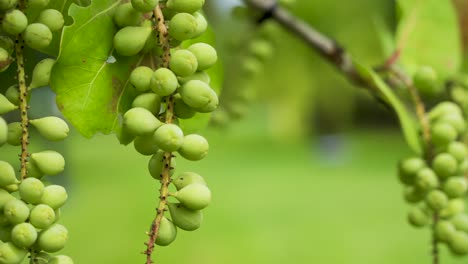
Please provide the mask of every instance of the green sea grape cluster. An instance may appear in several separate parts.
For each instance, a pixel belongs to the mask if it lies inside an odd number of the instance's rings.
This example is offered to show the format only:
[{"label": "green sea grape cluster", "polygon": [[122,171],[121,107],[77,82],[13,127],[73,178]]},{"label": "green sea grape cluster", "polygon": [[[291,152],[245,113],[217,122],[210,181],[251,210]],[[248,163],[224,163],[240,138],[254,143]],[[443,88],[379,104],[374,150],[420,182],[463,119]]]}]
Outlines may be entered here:
[{"label": "green sea grape cluster", "polygon": [[[211,113],[218,107],[219,101],[217,93],[210,87],[210,77],[206,71],[217,63],[218,57],[216,50],[209,44],[192,40],[204,34],[208,24],[201,12],[205,0],[181,0],[155,1],[133,0],[118,6],[113,18],[115,25],[119,28],[114,37],[114,47],[118,56],[145,56],[150,61],[158,61],[160,66],[151,63],[138,65],[131,71],[129,82],[137,94],[132,103],[131,108],[124,113],[122,123],[121,143],[126,144],[133,142],[134,149],[142,155],[151,156],[148,165],[149,174],[164,185],[163,177],[172,176],[176,165],[175,156],[177,154],[190,161],[202,160],[208,154],[209,146],[208,142],[203,136],[196,134],[186,134],[178,124],[178,120],[192,118],[197,113]],[[202,209],[208,206],[211,200],[211,192],[202,176],[193,172],[183,172],[170,182],[176,190],[168,194],[175,201],[168,201],[164,212],[168,212],[171,218],[163,216],[160,221],[155,245],[166,246],[173,242],[176,237],[177,229],[192,231],[199,228],[203,218]],[[163,15],[168,36],[159,36],[160,26],[156,17],[158,7]],[[160,37],[166,38],[170,48],[162,46]],[[170,57],[164,56],[164,52],[170,52]],[[162,186],[161,190],[170,187]]]},{"label": "green sea grape cluster", "polygon": [[447,101],[436,105],[428,114],[431,130],[431,150],[430,157],[413,156],[403,160],[399,164],[399,171],[398,175],[401,182],[405,187],[404,197],[407,202],[412,205],[407,217],[410,224],[416,227],[426,227],[435,221],[434,233],[438,241],[447,245],[451,252],[457,255],[468,255],[468,214],[466,214],[464,197],[468,188],[468,183],[465,176],[468,171],[468,152],[465,144],[459,140],[466,130],[466,124],[460,107],[455,103]]}]

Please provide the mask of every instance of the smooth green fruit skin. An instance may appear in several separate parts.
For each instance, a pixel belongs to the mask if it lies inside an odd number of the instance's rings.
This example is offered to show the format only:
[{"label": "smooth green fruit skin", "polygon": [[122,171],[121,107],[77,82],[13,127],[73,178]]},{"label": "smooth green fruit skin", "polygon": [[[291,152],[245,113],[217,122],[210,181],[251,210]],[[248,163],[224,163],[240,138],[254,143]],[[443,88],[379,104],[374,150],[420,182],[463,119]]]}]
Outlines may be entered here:
[{"label": "smooth green fruit skin", "polygon": [[193,80],[197,80],[205,82],[206,84],[210,84],[211,80],[210,76],[209,75],[206,71],[199,71],[201,72],[197,72],[192,75],[185,77],[180,77],[178,81],[182,84],[188,83],[186,82]]},{"label": "smooth green fruit skin", "polygon": [[428,168],[422,168],[417,174],[415,183],[418,188],[422,190],[427,191],[437,188],[439,184],[439,181],[434,171]]},{"label": "smooth green fruit skin", "polygon": [[65,167],[65,160],[63,156],[59,153],[55,151],[51,150],[43,151],[31,154],[31,159],[40,171],[47,175],[51,175],[51,176],[59,174],[64,171]]},{"label": "smooth green fruit skin", "polygon": [[12,199],[5,204],[4,211],[5,216],[6,216],[10,223],[15,224],[23,223],[24,222],[28,219],[30,211],[28,207],[25,203],[20,200],[16,199]]},{"label": "smooth green fruit skin", "polygon": [[168,8],[180,13],[193,13],[199,10],[204,6],[205,0],[168,0],[166,4]]},{"label": "smooth green fruit skin", "polygon": [[64,187],[57,185],[50,185],[46,187],[45,187],[43,195],[41,199],[41,203],[44,204],[49,205],[52,209],[57,209],[63,206],[67,200],[68,199],[68,195]]},{"label": "smooth green fruit skin", "polygon": [[149,90],[150,88],[150,82],[153,75],[153,71],[151,68],[144,66],[140,66],[136,68],[135,68],[130,75],[129,80],[132,85],[139,91],[141,92],[145,92]]},{"label": "smooth green fruit skin", "polygon": [[0,48],[6,49],[5,50],[9,53],[7,54],[12,54],[14,52],[15,46],[14,42],[13,41],[10,37],[6,36],[0,36]]},{"label": "smooth green fruit skin", "polygon": [[0,0],[0,9],[2,10],[6,10],[10,9],[14,7],[18,4],[18,0]]},{"label": "smooth green fruit skin", "polygon": [[132,135],[139,136],[148,135],[152,133],[162,125],[161,121],[158,120],[151,112],[144,108],[138,107],[136,108],[132,108],[125,113],[123,119],[124,128],[128,130]]},{"label": "smooth green fruit skin", "polygon": [[155,244],[159,245],[160,246],[167,246],[172,243],[175,239],[177,234],[177,229],[175,225],[168,219],[164,216],[161,220],[157,240],[156,238]]},{"label": "smooth green fruit skin", "polygon": [[38,62],[33,71],[31,83],[29,87],[28,88],[30,89],[42,87],[49,85],[50,80],[50,76],[52,68],[56,61],[53,59],[48,58],[42,60]]},{"label": "smooth green fruit skin", "polygon": [[12,62],[13,61],[11,57],[10,59],[10,55],[6,49],[0,48],[0,72],[6,71],[8,69]]},{"label": "smooth green fruit skin", "polygon": [[36,21],[37,23],[41,23],[45,25],[53,32],[58,31],[63,28],[64,24],[64,18],[62,14],[58,10],[52,9],[47,9],[42,11]]},{"label": "smooth green fruit skin", "polygon": [[117,53],[123,56],[133,56],[139,53],[144,47],[148,38],[149,38],[152,32],[151,27],[135,27],[130,26],[122,28],[118,31],[114,37],[114,47]]},{"label": "smooth green fruit skin", "polygon": [[141,12],[149,12],[153,11],[158,3],[158,0],[131,0],[131,3],[134,9]]},{"label": "smooth green fruit skin", "polygon": [[449,114],[451,115],[446,115],[440,118],[439,122],[444,122],[449,124],[453,126],[460,134],[465,132],[466,130],[466,123],[462,115],[458,114]]},{"label": "smooth green fruit skin", "polygon": [[27,26],[24,33],[24,39],[26,44],[30,47],[34,49],[39,50],[43,49],[49,46],[52,40],[53,36],[51,31],[46,25],[39,23],[34,23]]},{"label": "smooth green fruit skin", "polygon": [[156,142],[155,138],[153,134],[148,135],[136,137],[134,141],[134,147],[136,151],[143,155],[149,156],[155,154],[158,150],[158,146]]},{"label": "smooth green fruit skin", "polygon": [[193,53],[187,50],[181,49],[182,50],[177,50],[173,52],[172,57],[170,61],[170,69],[178,76],[182,77],[186,77],[191,75],[195,73],[198,67],[198,63],[197,59]]},{"label": "smooth green fruit skin", "polygon": [[199,135],[193,134],[185,136],[183,143],[180,149],[178,150],[179,154],[185,158],[192,161],[197,161],[203,159],[208,154],[209,146],[208,141],[203,137]]},{"label": "smooth green fruit skin", "polygon": [[442,220],[440,222],[439,220],[435,227],[435,234],[437,238],[439,241],[448,242],[451,236],[457,231],[455,227],[450,221]]},{"label": "smooth green fruit skin", "polygon": [[468,215],[464,214],[458,214],[451,219],[452,224],[454,225],[456,229],[461,231],[468,232]]},{"label": "smooth green fruit skin", "polygon": [[156,94],[152,93],[144,93],[137,96],[132,103],[132,108],[135,108],[140,107],[145,109],[149,111],[154,115],[158,115],[161,109],[161,97]]},{"label": "smooth green fruit skin", "polygon": [[414,208],[411,208],[408,214],[408,220],[411,225],[415,227],[423,227],[429,224],[430,222],[430,218],[421,208],[417,207],[412,207]]},{"label": "smooth green fruit skin", "polygon": [[43,183],[39,180],[35,178],[27,178],[23,180],[19,186],[19,192],[21,199],[31,204],[36,204],[40,203],[42,197],[44,192],[45,187]]},{"label": "smooth green fruit skin", "polygon": [[4,95],[0,94],[0,115],[2,115],[12,111],[18,108],[18,107],[11,103]]},{"label": "smooth green fruit skin", "polygon": [[27,28],[28,24],[28,20],[25,14],[19,10],[17,9],[13,9],[5,14],[2,23],[2,29],[8,34],[13,35],[17,35],[23,32]]},{"label": "smooth green fruit skin", "polygon": [[443,86],[438,84],[437,82],[438,80],[436,71],[431,67],[427,66],[424,66],[417,70],[417,71],[413,77],[413,81],[414,85],[419,91],[422,94],[428,96],[434,96],[443,92]]},{"label": "smooth green fruit skin", "polygon": [[425,192],[421,190],[418,189],[420,188],[416,188],[411,186],[412,187],[407,187],[404,192],[404,199],[409,203],[417,203],[421,201],[425,198]]},{"label": "smooth green fruit skin", "polygon": [[23,223],[16,225],[12,230],[12,236],[11,234],[12,241],[15,245],[21,248],[29,247],[34,244],[36,240],[38,235],[36,229],[29,223]]},{"label": "smooth green fruit skin", "polygon": [[35,163],[30,161],[30,162],[27,163],[27,169],[28,177],[32,177],[35,178],[40,179],[46,175],[34,164]]},{"label": "smooth green fruit skin", "polygon": [[447,148],[447,153],[451,154],[452,156],[456,158],[458,162],[462,162],[467,158],[468,154],[467,148],[466,147],[464,143],[460,142],[453,142],[449,144]]},{"label": "smooth green fruit skin", "polygon": [[464,255],[468,253],[468,236],[465,232],[457,231],[450,237],[448,245],[452,253],[459,255]]},{"label": "smooth green fruit skin", "polygon": [[11,200],[17,199],[15,197],[10,194],[10,193],[3,189],[0,189],[0,211],[3,212],[4,210],[5,205]]},{"label": "smooth green fruit skin", "polygon": [[219,104],[219,100],[217,94],[207,84],[201,81],[193,80],[188,82],[181,87],[179,91],[181,95],[183,101],[189,106],[200,112],[212,112],[217,108]]},{"label": "smooth green fruit skin", "polygon": [[178,191],[185,187],[192,184],[201,184],[207,186],[206,182],[202,176],[196,173],[192,172],[185,172],[181,174],[176,178],[172,182]]},{"label": "smooth green fruit skin", "polygon": [[198,24],[197,23],[197,19],[192,15],[188,13],[179,13],[174,15],[169,22],[169,35],[176,40],[180,41],[184,41],[192,38],[196,36]]},{"label": "smooth green fruit skin", "polygon": [[178,150],[182,146],[184,138],[183,132],[177,125],[173,124],[164,124],[155,131],[154,137],[159,148],[164,151],[169,152],[173,152]]},{"label": "smooth green fruit skin", "polygon": [[155,71],[151,78],[150,85],[152,91],[162,97],[167,96],[173,94],[176,90],[178,86],[178,80],[175,74],[170,70],[166,68],[159,68],[159,69]]},{"label": "smooth green fruit skin", "polygon": [[10,145],[15,146],[19,146],[21,143],[21,138],[22,132],[21,123],[19,122],[13,122],[8,124],[8,134],[7,143]]},{"label": "smooth green fruit skin", "polygon": [[16,177],[14,168],[7,162],[3,161],[0,161],[0,186],[3,187],[16,183],[17,180]]},{"label": "smooth green fruit skin", "polygon": [[206,31],[208,27],[208,23],[205,17],[199,12],[195,12],[193,15],[195,18],[197,22],[197,27],[195,33],[196,34],[192,37],[195,38],[200,37]]},{"label": "smooth green fruit skin", "polygon": [[431,132],[432,140],[435,146],[439,147],[443,147],[456,140],[457,136],[458,136],[457,131],[454,127],[447,123],[437,122],[437,123],[433,125]]},{"label": "smooth green fruit skin", "polygon": [[63,140],[68,136],[69,132],[69,127],[66,122],[62,119],[54,116],[49,116],[51,117],[46,117],[38,119],[30,120],[30,122],[38,131],[43,137],[50,141],[59,141]]},{"label": "smooth green fruit skin", "polygon": [[460,115],[462,114],[462,110],[461,109],[456,103],[448,101],[446,101],[440,103],[433,108],[429,113],[429,117],[432,121],[433,120],[443,117],[442,116],[454,114],[456,115]]},{"label": "smooth green fruit skin", "polygon": [[39,234],[38,243],[39,247],[43,250],[51,253],[56,252],[64,248],[66,243],[68,239],[68,230],[63,226],[59,224],[55,224],[44,230]]},{"label": "smooth green fruit skin", "polygon": [[17,85],[12,85],[7,89],[5,93],[5,97],[14,105],[18,106],[20,101],[20,97],[19,90]]},{"label": "smooth green fruit skin", "polygon": [[169,203],[168,206],[171,216],[173,223],[178,227],[184,230],[189,231],[194,231],[200,227],[203,219],[203,214],[201,210],[196,211],[185,208],[182,204]]},{"label": "smooth green fruit skin", "polygon": [[[163,169],[164,163],[164,151],[160,150],[158,150],[152,157],[149,162],[148,165],[148,169],[150,173],[153,178],[158,180],[161,179],[161,174]],[[172,158],[171,159],[171,167],[174,168],[176,167],[176,159]],[[170,171],[170,175],[173,175],[174,171],[172,168]]]},{"label": "smooth green fruit skin", "polygon": [[432,163],[432,167],[436,174],[443,179],[445,179],[457,173],[458,165],[458,163],[456,159],[451,155],[447,153],[440,153],[433,159]]},{"label": "smooth green fruit skin", "polygon": [[31,8],[39,9],[39,10],[44,8],[49,4],[50,0],[29,0],[28,3]]},{"label": "smooth green fruit skin", "polygon": [[176,97],[174,101],[174,114],[175,114],[177,118],[183,119],[187,119],[191,118],[196,114],[195,110],[194,110],[190,107],[179,97],[178,98]]},{"label": "smooth green fruit skin", "polygon": [[468,184],[465,178],[463,177],[452,177],[454,178],[450,178],[444,183],[443,187],[443,191],[447,194],[448,197],[453,198],[459,197],[463,196],[466,192],[468,188]]},{"label": "smooth green fruit skin", "polygon": [[120,28],[122,28],[128,26],[138,26],[142,20],[143,19],[142,14],[142,13],[134,9],[131,3],[125,3],[117,7],[113,18],[114,19],[114,23]]},{"label": "smooth green fruit skin", "polygon": [[8,125],[5,120],[1,117],[0,118],[0,147],[7,143],[8,135]]},{"label": "smooth green fruit skin", "polygon": [[463,212],[465,209],[465,203],[463,199],[452,199],[451,201],[450,199],[446,207],[439,212],[440,217],[444,219],[448,219]]},{"label": "smooth green fruit skin", "polygon": [[49,260],[48,264],[74,264],[73,260],[68,256],[62,255],[57,255],[59,256],[55,256]]},{"label": "smooth green fruit skin", "polygon": [[187,208],[193,210],[200,210],[206,207],[210,204],[211,200],[211,192],[206,185],[197,183],[193,183],[177,191],[174,195],[175,198]]},{"label": "smooth green fruit skin", "polygon": [[39,229],[45,229],[52,225],[56,220],[57,218],[56,213],[55,213],[53,208],[48,205],[44,204],[39,204],[32,209],[30,215],[30,223],[34,226]]},{"label": "smooth green fruit skin", "polygon": [[216,51],[211,45],[204,43],[194,43],[196,44],[192,44],[190,47],[186,48],[193,53],[197,59],[198,65],[198,71],[206,70],[206,69],[210,68],[215,65],[218,59],[218,56]]},{"label": "smooth green fruit skin", "polygon": [[426,197],[426,203],[429,207],[435,211],[439,211],[447,206],[448,202],[448,198],[446,194],[443,192],[438,190],[434,190],[430,192],[429,192]]},{"label": "smooth green fruit skin", "polygon": [[0,263],[9,264],[19,264],[23,261],[26,256],[28,252],[26,249],[22,249],[16,246],[11,242],[8,242],[0,244]]}]

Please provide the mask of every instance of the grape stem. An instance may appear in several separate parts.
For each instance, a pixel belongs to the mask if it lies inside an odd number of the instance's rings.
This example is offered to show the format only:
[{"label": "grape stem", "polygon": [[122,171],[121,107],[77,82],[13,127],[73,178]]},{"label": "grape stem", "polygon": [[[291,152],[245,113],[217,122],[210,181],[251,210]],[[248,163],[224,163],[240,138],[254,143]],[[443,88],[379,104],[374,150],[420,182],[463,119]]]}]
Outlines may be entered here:
[{"label": "grape stem", "polygon": [[[174,157],[171,152],[165,152],[163,160],[164,165],[162,170],[160,183],[161,183],[159,206],[156,210],[156,216],[153,221],[149,232],[148,233],[149,238],[146,244],[147,248],[144,253],[146,256],[146,264],[150,264],[153,263],[152,259],[152,255],[155,247],[155,243],[157,239],[161,221],[164,216],[164,212],[166,211],[167,199],[169,195],[169,186],[171,182],[171,178],[170,173],[172,168],[171,165],[171,161]],[[159,37],[159,45],[163,48],[163,53],[161,57],[162,61],[162,67],[168,68],[170,60],[170,48],[168,31],[166,26],[164,17],[162,11],[162,7],[158,4],[154,10],[154,18],[157,20],[154,28],[158,33]],[[171,95],[166,98],[166,107],[165,124],[171,124],[174,120],[174,97]]]}]

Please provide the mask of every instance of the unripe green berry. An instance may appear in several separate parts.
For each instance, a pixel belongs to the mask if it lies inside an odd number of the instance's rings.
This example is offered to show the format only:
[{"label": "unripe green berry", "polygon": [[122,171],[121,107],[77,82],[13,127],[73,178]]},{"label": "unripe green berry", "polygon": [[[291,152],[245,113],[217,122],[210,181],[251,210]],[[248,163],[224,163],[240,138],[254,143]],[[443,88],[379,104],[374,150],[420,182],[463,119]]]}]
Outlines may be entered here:
[{"label": "unripe green berry", "polygon": [[0,161],[0,187],[4,187],[8,185],[14,184],[17,181],[14,169],[9,163],[4,161]]},{"label": "unripe green berry", "polygon": [[68,230],[63,226],[59,224],[55,224],[44,230],[39,234],[38,241],[39,248],[47,252],[56,252],[64,248],[66,243],[68,239]]},{"label": "unripe green berry", "polygon": [[29,223],[23,223],[16,225],[12,230],[12,236],[11,234],[12,241],[15,245],[21,248],[27,248],[33,245],[36,240],[38,235],[36,229]]},{"label": "unripe green berry", "polygon": [[131,3],[124,3],[117,7],[113,17],[114,21],[115,24],[120,28],[122,28],[128,26],[138,26],[141,22],[143,19],[142,13],[134,9]]},{"label": "unripe green berry", "polygon": [[468,235],[464,232],[458,231],[451,235],[451,236],[448,243],[449,247],[452,253],[459,255],[464,255],[468,253]]},{"label": "unripe green berry", "polygon": [[454,141],[457,137],[458,136],[457,131],[453,126],[447,123],[439,122],[437,122],[437,123],[433,125],[431,131],[432,141],[434,145],[439,147],[443,147]]},{"label": "unripe green berry", "polygon": [[139,91],[141,92],[145,92],[149,90],[150,88],[150,82],[153,75],[153,71],[151,68],[144,66],[139,66],[134,69],[130,75],[129,80],[132,85]]},{"label": "unripe green berry", "polygon": [[423,227],[429,224],[431,219],[430,218],[430,217],[424,210],[419,207],[412,207],[409,212],[408,215],[408,219],[409,223],[415,227]]},{"label": "unripe green berry", "polygon": [[0,72],[6,71],[9,67],[13,61],[8,52],[8,51],[2,48],[0,48]]},{"label": "unripe green berry", "polygon": [[164,151],[171,152],[177,151],[181,147],[183,143],[184,137],[183,132],[177,125],[171,124],[164,124],[157,129],[154,135],[157,144],[160,149]]},{"label": "unripe green berry", "polygon": [[22,131],[22,127],[20,122],[13,122],[8,124],[8,136],[7,140],[8,144],[13,146],[17,146],[21,145],[21,139]]},{"label": "unripe green berry", "polygon": [[463,196],[466,192],[468,188],[467,180],[463,177],[452,177],[454,178],[450,178],[444,183],[443,187],[443,191],[447,194],[448,197],[453,198],[459,197]]},{"label": "unripe green berry", "polygon": [[199,135],[195,134],[191,134],[186,136],[185,137],[182,145],[178,151],[181,156],[189,160],[194,161],[200,160],[204,158],[208,153],[209,147],[208,141],[203,137]]},{"label": "unripe green berry", "polygon": [[45,138],[50,141],[60,141],[66,138],[69,132],[69,128],[66,122],[62,119],[54,116],[49,116],[51,117],[46,117],[38,119],[30,120],[30,122],[38,131]]},{"label": "unripe green berry", "polygon": [[12,54],[13,53],[15,49],[15,45],[13,41],[10,37],[6,36],[0,36],[0,48],[2,48],[8,52],[8,54]]},{"label": "unripe green berry", "polygon": [[160,246],[167,246],[172,243],[175,239],[177,234],[177,229],[175,225],[168,219],[164,216],[161,220],[157,239],[156,239],[155,243]]},{"label": "unripe green berry", "polygon": [[33,8],[37,10],[40,10],[44,8],[49,4],[50,0],[29,0],[28,2],[29,6],[27,7]]},{"label": "unripe green berry", "polygon": [[128,130],[132,134],[136,136],[147,135],[151,134],[158,128],[163,124],[158,120],[151,112],[144,108],[138,107],[136,108],[132,108],[125,113],[123,119],[124,128]]},{"label": "unripe green berry", "polygon": [[48,205],[44,204],[39,204],[32,209],[30,214],[30,218],[29,220],[32,225],[39,229],[45,229],[52,225],[55,221],[57,218],[53,208]]},{"label": "unripe green berry", "polygon": [[440,122],[447,123],[451,125],[456,129],[458,133],[463,133],[466,129],[466,124],[464,118],[459,114],[449,114],[441,117],[438,121]]},{"label": "unripe green berry", "polygon": [[264,61],[272,57],[273,55],[273,48],[272,44],[268,41],[260,39],[259,39],[252,41],[249,46],[249,51],[255,56],[262,61]]},{"label": "unripe green berry", "polygon": [[149,111],[154,115],[158,115],[161,109],[161,97],[156,94],[152,93],[144,93],[137,96],[132,103],[132,108],[134,108],[139,107],[144,108]]},{"label": "unripe green berry", "polygon": [[457,230],[461,231],[468,232],[468,215],[464,214],[458,214],[451,219],[451,221]]},{"label": "unripe green berry", "polygon": [[435,211],[439,211],[446,207],[448,203],[448,199],[447,195],[443,192],[438,190],[432,190],[432,191],[428,193],[425,199],[427,206]]},{"label": "unripe green berry", "polygon": [[187,40],[192,38],[196,35],[197,31],[197,19],[192,15],[188,13],[178,13],[173,16],[169,22],[169,35],[176,40],[181,41]]},{"label": "unripe green berry", "polygon": [[155,154],[158,150],[159,149],[157,143],[153,134],[148,134],[150,135],[139,136],[135,138],[134,143],[134,147],[136,151],[143,155],[151,155]]},{"label": "unripe green berry", "polygon": [[439,215],[441,218],[448,219],[463,212],[465,209],[465,203],[463,199],[451,199],[445,208],[439,212]]},{"label": "unripe green berry", "polygon": [[447,153],[440,153],[433,159],[432,163],[432,167],[438,176],[444,179],[454,175],[457,173],[458,165],[457,160],[451,155]]},{"label": "unripe green berry", "polygon": [[193,13],[199,10],[204,6],[205,0],[168,0],[166,4],[168,8],[180,13]]},{"label": "unripe green berry", "polygon": [[174,73],[170,70],[166,68],[160,68],[155,71],[150,80],[150,86],[152,91],[162,97],[170,95],[174,93],[178,86],[178,82],[177,78]]},{"label": "unripe green berry", "polygon": [[197,72],[192,75],[185,77],[180,77],[178,78],[180,83],[183,84],[187,83],[189,81],[193,80],[197,80],[205,82],[206,84],[210,84],[211,80],[209,74],[204,71],[199,71],[201,72]]},{"label": "unripe green berry", "polygon": [[11,200],[17,199],[15,197],[10,194],[10,193],[3,189],[0,189],[0,211],[3,212],[5,205]]},{"label": "unripe green berry", "polygon": [[188,119],[193,117],[196,113],[193,109],[186,104],[185,103],[181,98],[180,95],[174,99],[174,114],[175,114],[177,118],[184,119]]},{"label": "unripe green berry", "polygon": [[194,54],[197,59],[198,65],[197,71],[201,71],[210,68],[215,65],[218,59],[217,53],[215,49],[210,45],[205,43],[195,43],[188,47],[187,49]]},{"label": "unripe green berry", "polygon": [[206,182],[202,176],[196,173],[192,172],[185,172],[181,174],[176,178],[172,182],[178,191],[179,190],[189,185],[194,184],[201,184],[207,186]]},{"label": "unripe green berry", "polygon": [[450,221],[442,220],[440,221],[438,221],[436,225],[434,230],[436,238],[440,241],[447,242],[448,242],[450,238],[456,231],[455,227]]},{"label": "unripe green berry", "polygon": [[404,195],[404,199],[409,203],[417,203],[421,201],[425,198],[425,192],[419,189],[412,186],[410,187],[405,188]]},{"label": "unripe green berry", "polygon": [[153,11],[158,3],[158,0],[131,0],[131,3],[134,9],[141,12],[149,12]]},{"label": "unripe green berry", "polygon": [[17,224],[25,222],[28,219],[30,211],[28,207],[23,201],[16,199],[12,199],[7,202],[4,207],[4,213],[8,220],[13,224]]},{"label": "unripe green berry", "polygon": [[169,203],[168,206],[171,216],[173,223],[178,227],[184,230],[189,231],[194,231],[200,227],[203,219],[203,215],[201,210],[196,211],[185,208],[182,204]]},{"label": "unripe green berry", "polygon": [[51,31],[46,25],[39,23],[34,23],[27,26],[24,33],[24,39],[26,44],[30,47],[34,49],[39,50],[43,49],[49,46],[52,40],[53,36]]},{"label": "unripe green berry", "polygon": [[172,57],[170,61],[170,69],[177,75],[182,77],[186,77],[191,75],[195,73],[198,67],[198,63],[197,59],[193,53],[187,50],[181,49],[182,50],[177,50],[173,52]]},{"label": "unripe green berry", "polygon": [[[164,159],[165,159],[164,155],[164,151],[160,150],[158,150],[152,157],[149,162],[148,165],[148,169],[150,173],[153,178],[158,180],[161,178],[161,174],[164,166]],[[171,159],[171,167],[175,168],[176,164],[176,159],[172,158]],[[174,171],[172,168],[170,171],[170,175],[172,175]]]},{"label": "unripe green berry", "polygon": [[428,168],[424,168],[417,172],[416,180],[415,183],[418,188],[422,190],[427,191],[437,188],[439,184],[439,181],[436,174],[435,175],[434,171]]},{"label": "unripe green berry", "polygon": [[13,8],[18,4],[18,0],[0,0],[0,10],[8,10]]},{"label": "unripe green berry", "polygon": [[458,173],[459,175],[463,175],[468,172],[468,159],[466,158],[459,164]]},{"label": "unripe green berry", "polygon": [[189,106],[200,112],[212,112],[217,108],[219,104],[219,100],[216,92],[212,89],[205,83],[201,81],[196,80],[192,80],[183,85],[180,89],[180,93],[183,101]]},{"label": "unripe green berry", "polygon": [[25,14],[19,10],[17,9],[13,9],[5,14],[2,23],[2,29],[7,33],[11,35],[17,35],[23,32],[27,28],[28,24],[28,20]]},{"label": "unripe green berry", "polygon": [[133,56],[139,53],[144,47],[148,38],[149,38],[152,33],[151,27],[135,27],[129,26],[121,29],[115,34],[113,42],[114,43],[114,47],[117,53],[123,56]]},{"label": "unripe green berry", "polygon": [[28,177],[32,177],[34,178],[41,179],[41,178],[46,175],[34,164],[34,162],[29,161],[26,166],[27,168]]},{"label": "unripe green berry", "polygon": [[0,147],[7,143],[8,135],[8,125],[5,120],[1,117],[0,118]]},{"label": "unripe green berry", "polygon": [[188,185],[174,193],[173,196],[181,203],[187,208],[193,210],[200,210],[206,207],[210,204],[211,200],[211,192],[206,185],[197,183],[193,183]]},{"label": "unripe green berry", "polygon": [[37,23],[41,23],[47,26],[52,32],[57,31],[58,31],[63,28],[64,24],[64,18],[62,14],[58,10],[52,9],[46,9],[41,12],[38,17],[36,21]]},{"label": "unripe green berry", "polygon": [[54,59],[47,58],[42,60],[38,62],[33,71],[31,82],[28,88],[31,89],[37,88],[49,85],[50,79],[50,75],[52,68],[55,63]]},{"label": "unripe green berry", "polygon": [[0,115],[2,115],[12,111],[18,108],[17,106],[13,104],[2,94],[0,94]]},{"label": "unripe green berry", "polygon": [[40,203],[42,197],[44,192],[44,184],[39,180],[35,178],[27,178],[23,180],[19,186],[19,192],[21,199],[31,204],[36,204]]},{"label": "unripe green berry", "polygon": [[464,143],[460,142],[453,142],[449,144],[447,148],[447,152],[457,159],[457,161],[462,162],[467,158],[468,154],[467,148],[466,147]]},{"label": "unripe green berry", "polygon": [[442,117],[442,116],[454,114],[456,115],[460,115],[462,114],[462,110],[461,109],[456,103],[448,101],[447,101],[437,104],[429,113],[429,118],[432,120],[438,119]]},{"label": "unripe green berry", "polygon": [[22,263],[22,262],[25,258],[28,252],[28,250],[27,249],[23,249],[16,246],[11,242],[8,242],[0,244],[0,263],[11,264],[17,264]]},{"label": "unripe green berry", "polygon": [[43,195],[41,199],[41,203],[49,206],[54,209],[57,209],[63,206],[67,200],[68,199],[68,195],[64,187],[57,185],[52,185],[45,187]]},{"label": "unripe green berry", "polygon": [[59,153],[55,151],[51,150],[43,151],[31,154],[31,159],[40,171],[47,175],[56,175],[64,171],[65,167],[65,160],[63,156]]},{"label": "unripe green berry", "polygon": [[16,192],[19,190],[19,186],[16,182],[15,184],[8,185],[4,187],[3,188],[7,191],[11,193]]},{"label": "unripe green berry", "polygon": [[196,20],[197,25],[193,38],[196,38],[202,35],[206,31],[208,27],[208,23],[205,17],[200,12],[196,12],[192,14]]},{"label": "unripe green berry", "polygon": [[73,260],[68,256],[64,255],[58,255],[53,257],[49,260],[48,264],[74,264]]},{"label": "unripe green berry", "polygon": [[5,96],[11,103],[15,105],[19,105],[20,101],[20,95],[19,90],[17,85],[12,85],[7,90],[6,89]]},{"label": "unripe green berry", "polygon": [[417,70],[413,77],[413,81],[414,85],[418,90],[422,94],[426,96],[435,96],[443,91],[443,86],[439,85],[436,71],[431,67],[427,66],[423,66]]}]

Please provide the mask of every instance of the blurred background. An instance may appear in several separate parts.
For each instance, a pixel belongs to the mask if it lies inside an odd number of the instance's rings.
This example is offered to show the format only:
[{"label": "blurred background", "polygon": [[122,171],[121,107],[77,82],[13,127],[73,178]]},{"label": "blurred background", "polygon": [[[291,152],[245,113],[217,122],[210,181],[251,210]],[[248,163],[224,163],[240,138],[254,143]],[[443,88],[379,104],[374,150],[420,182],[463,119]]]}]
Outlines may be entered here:
[{"label": "blurred background", "polygon": [[[204,175],[213,193],[213,203],[204,212],[204,225],[195,232],[180,231],[175,242],[170,247],[156,247],[155,263],[251,264],[366,263],[392,264],[430,263],[430,233],[428,229],[416,230],[408,225],[406,219],[407,207],[402,197],[403,190],[396,177],[396,161],[411,154],[401,135],[393,113],[378,103],[363,90],[352,86],[329,65],[293,36],[273,25],[274,54],[248,83],[255,88],[254,101],[226,125],[209,127],[200,133],[208,138],[211,148],[207,158],[197,163],[178,159],[176,172],[193,171]],[[50,178],[54,182],[64,183],[69,191],[69,201],[62,214],[62,221],[70,230],[69,244],[63,252],[72,256],[76,263],[144,263],[145,235],[154,216],[159,186],[147,172],[148,158],[137,154],[131,145],[122,147],[114,136],[99,135],[89,140],[75,133],[64,144],[45,146],[38,137],[32,135],[33,151],[49,147],[65,151],[67,166],[64,178]],[[298,0],[290,7],[293,13],[341,43],[357,58],[370,65],[379,65],[389,56],[389,50],[382,41],[382,29],[392,30],[395,25],[395,3],[391,0],[320,1],[316,0]],[[232,16],[232,7],[240,3],[233,0],[208,0],[207,12],[217,37],[217,45],[226,70],[225,101],[246,83],[239,75],[237,60],[241,55],[243,41],[252,35],[245,23]],[[47,90],[37,90],[32,107],[47,109],[53,100]],[[19,148],[3,147],[0,156],[2,160],[14,160]],[[466,263],[466,259],[453,257],[442,247],[442,263]],[[466,0],[455,1],[461,13],[466,10]]]}]

